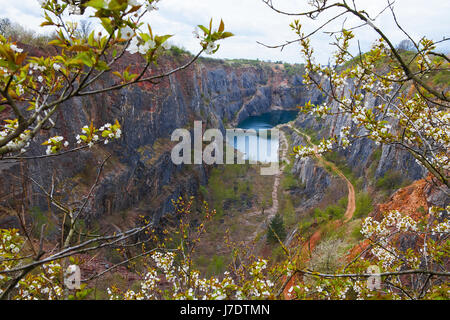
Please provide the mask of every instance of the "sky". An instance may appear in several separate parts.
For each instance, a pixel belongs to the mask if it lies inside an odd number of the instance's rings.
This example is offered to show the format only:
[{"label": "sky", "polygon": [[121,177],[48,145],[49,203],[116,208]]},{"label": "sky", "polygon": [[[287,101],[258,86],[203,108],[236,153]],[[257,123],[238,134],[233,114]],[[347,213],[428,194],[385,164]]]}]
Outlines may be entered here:
[{"label": "sky", "polygon": [[[297,42],[282,50],[266,48],[256,42],[258,41],[270,45],[280,44],[296,38],[289,25],[295,18],[276,13],[259,0],[161,0],[157,5],[158,9],[147,16],[145,21],[150,23],[154,32],[158,34],[174,34],[171,42],[194,53],[201,49],[198,40],[194,38],[192,32],[197,24],[207,25],[211,17],[217,27],[221,17],[225,23],[226,30],[235,33],[234,37],[222,41],[220,49],[213,57],[234,59],[241,58],[299,63],[303,62]],[[423,36],[435,40],[450,36],[450,1],[434,0],[396,0],[394,6],[399,23],[416,41]],[[0,17],[6,17],[30,29],[41,32],[42,13],[37,0],[0,0]],[[334,47],[329,44],[335,40],[327,34],[320,32],[312,36],[312,44],[315,49],[316,60],[326,65]],[[390,11],[388,9],[376,19],[375,24],[396,44],[406,37],[395,25]],[[355,0],[357,8],[375,16],[386,6],[387,2],[383,0]],[[354,31],[362,51],[366,51],[377,37],[376,33],[367,26]],[[309,8],[306,0],[273,0],[273,4],[278,8],[292,12],[298,12]],[[306,33],[325,22],[328,15],[314,21],[304,18],[300,18]],[[339,30],[344,22],[343,18],[327,26],[325,30],[332,31]],[[361,21],[349,15],[344,23],[347,28],[358,25]],[[438,46],[439,51],[450,52],[450,40]],[[350,49],[355,53],[359,50],[356,40]],[[76,20],[80,17],[71,15],[69,19]]]}]

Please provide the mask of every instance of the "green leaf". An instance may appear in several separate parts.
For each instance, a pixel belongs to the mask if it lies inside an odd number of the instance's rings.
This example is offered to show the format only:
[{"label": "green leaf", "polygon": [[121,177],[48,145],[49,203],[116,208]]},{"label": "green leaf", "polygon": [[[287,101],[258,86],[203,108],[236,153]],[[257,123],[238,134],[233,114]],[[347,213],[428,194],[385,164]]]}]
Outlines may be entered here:
[{"label": "green leaf", "polygon": [[89,36],[88,39],[88,44],[93,47],[95,46],[95,42],[94,35],[95,31],[92,31]]},{"label": "green leaf", "polygon": [[106,4],[103,0],[91,0],[85,5],[88,6],[98,9],[104,8]]},{"label": "green leaf", "polygon": [[222,33],[223,32],[225,27],[224,24],[223,20],[221,19],[220,25],[218,31],[220,33]]},{"label": "green leaf", "polygon": [[165,41],[171,37],[173,36],[171,35],[165,35],[163,36],[157,36],[155,37],[155,41],[157,44],[161,44],[165,42],[167,42]]},{"label": "green leaf", "polygon": [[96,69],[98,70],[105,71],[103,70],[108,70],[109,68],[108,64],[104,61],[103,60],[99,60],[96,66]]},{"label": "green leaf", "polygon": [[202,25],[198,25],[199,28],[206,34],[210,33],[209,32],[209,30],[205,27]]},{"label": "green leaf", "polygon": [[82,61],[86,66],[91,67],[92,67],[94,63],[93,62],[91,58],[88,54],[87,52],[81,52],[75,57],[78,59]]},{"label": "green leaf", "polygon": [[111,20],[108,18],[101,18],[102,23],[101,23],[102,25],[109,34],[111,34],[113,32],[113,28],[111,24]]},{"label": "green leaf", "polygon": [[104,130],[102,133],[102,137],[106,137],[112,132],[108,130]]},{"label": "green leaf", "polygon": [[147,27],[148,25],[148,28],[151,39],[153,39],[153,35],[152,30],[150,25],[148,23]]},{"label": "green leaf", "polygon": [[223,39],[234,36],[234,34],[230,32],[223,32],[221,35],[221,39]]}]

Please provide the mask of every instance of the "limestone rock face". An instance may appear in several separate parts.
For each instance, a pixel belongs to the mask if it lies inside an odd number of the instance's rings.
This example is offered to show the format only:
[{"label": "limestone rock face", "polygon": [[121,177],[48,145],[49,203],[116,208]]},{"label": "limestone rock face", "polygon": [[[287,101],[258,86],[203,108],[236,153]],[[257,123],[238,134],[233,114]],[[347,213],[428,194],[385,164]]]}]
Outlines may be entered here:
[{"label": "limestone rock face", "polygon": [[[377,179],[384,176],[389,171],[396,171],[401,173],[405,179],[414,180],[423,178],[426,173],[425,169],[416,163],[414,157],[406,151],[389,145],[376,146],[374,142],[365,138],[354,141],[346,150],[340,150],[339,153],[344,157],[347,164],[358,176],[366,176],[371,164],[376,166],[373,178]],[[343,127],[348,126],[352,129],[352,133],[359,135],[364,135],[366,129],[360,128],[356,128],[352,122],[350,116],[346,114],[337,116],[326,116],[322,119],[318,120],[313,116],[306,114],[300,113],[295,122],[296,126],[302,129],[307,129],[312,130],[318,133],[318,138],[327,137],[334,134],[338,135]],[[366,108],[370,108],[380,103],[376,98],[369,94],[364,96],[364,104]],[[351,83],[346,83],[344,90],[344,94],[348,96],[353,87]],[[337,112],[337,103],[333,101],[329,101],[328,105],[332,108],[332,111]],[[381,153],[376,160],[374,158],[374,153],[378,148]],[[395,128],[397,124],[392,122],[391,127]]]},{"label": "limestone rock face", "polygon": [[[171,200],[183,195],[196,195],[199,185],[207,183],[209,167],[202,165],[173,165],[170,156],[171,147],[177,143],[170,141],[171,133],[178,128],[192,129],[194,120],[202,120],[205,128],[217,128],[224,130],[226,126],[231,126],[251,115],[258,115],[273,109],[292,108],[310,99],[312,94],[302,85],[299,75],[289,76],[284,70],[272,68],[266,64],[231,64],[225,61],[201,59],[186,69],[162,80],[157,84],[144,83],[103,94],[75,98],[63,105],[57,116],[58,126],[49,132],[36,137],[27,156],[42,155],[45,151],[41,143],[56,134],[66,136],[72,147],[76,145],[75,137],[84,125],[89,125],[91,121],[98,127],[116,119],[122,124],[123,134],[121,139],[78,152],[52,158],[19,162],[9,161],[0,163],[0,201],[14,192],[14,201],[9,197],[9,202],[25,201],[28,207],[48,211],[48,201],[38,185],[50,189],[53,180],[56,196],[75,204],[83,201],[95,179],[98,166],[108,154],[112,155],[101,175],[95,191],[83,213],[86,222],[98,221],[108,216],[132,210],[157,221],[173,209]],[[122,67],[130,66],[130,71],[136,72],[144,61],[136,55],[127,55],[121,61]],[[187,62],[187,57],[162,58],[160,72]],[[116,80],[109,75],[103,77],[91,89],[100,89],[114,84]],[[9,115],[2,113],[0,119]],[[5,221],[0,215],[0,224]],[[18,171],[24,176],[17,176]]]}]

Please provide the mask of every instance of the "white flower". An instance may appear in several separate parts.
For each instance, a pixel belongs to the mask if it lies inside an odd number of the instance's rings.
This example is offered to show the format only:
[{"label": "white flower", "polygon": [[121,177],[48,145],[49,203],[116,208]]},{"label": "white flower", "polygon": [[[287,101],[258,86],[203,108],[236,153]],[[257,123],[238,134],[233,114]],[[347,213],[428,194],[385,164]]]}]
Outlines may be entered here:
[{"label": "white flower", "polygon": [[40,76],[38,77],[38,81],[42,83],[43,82],[43,78],[44,77]]},{"label": "white flower", "polygon": [[128,0],[128,5],[133,6],[139,6],[141,5],[138,0]]},{"label": "white flower", "polygon": [[70,142],[66,141],[64,143],[64,147],[68,147],[69,143]]},{"label": "white flower", "polygon": [[11,44],[10,47],[13,51],[20,53],[23,52],[23,49],[19,48],[15,45],[13,44]]},{"label": "white flower", "polygon": [[70,265],[67,269],[67,273],[70,274],[74,273],[75,272],[77,268],[76,265]]},{"label": "white flower", "polygon": [[138,46],[138,40],[135,36],[135,38],[131,39],[130,43],[127,49],[126,49],[129,53],[133,54],[137,53],[139,49]]},{"label": "white flower", "polygon": [[61,69],[61,65],[60,65],[56,63],[53,65],[53,67],[55,71],[59,71]]},{"label": "white flower", "polygon": [[196,38],[200,38],[199,31],[199,30],[197,26],[193,32],[194,37]]},{"label": "white flower", "polygon": [[158,8],[153,4],[148,4],[147,7],[147,11],[150,12],[158,10]]},{"label": "white flower", "polygon": [[141,46],[140,46],[138,50],[140,54],[145,54],[149,51],[155,48],[156,46],[156,42],[150,39]]},{"label": "white flower", "polygon": [[213,54],[213,52],[217,47],[215,43],[213,42],[209,42],[206,49],[205,48],[205,53],[208,54]]},{"label": "white flower", "polygon": [[68,8],[69,14],[71,14],[80,15],[81,13],[81,9],[78,5],[70,4]]},{"label": "white flower", "polygon": [[127,26],[120,30],[121,36],[123,39],[128,40],[132,38],[134,34],[134,30],[131,27]]}]

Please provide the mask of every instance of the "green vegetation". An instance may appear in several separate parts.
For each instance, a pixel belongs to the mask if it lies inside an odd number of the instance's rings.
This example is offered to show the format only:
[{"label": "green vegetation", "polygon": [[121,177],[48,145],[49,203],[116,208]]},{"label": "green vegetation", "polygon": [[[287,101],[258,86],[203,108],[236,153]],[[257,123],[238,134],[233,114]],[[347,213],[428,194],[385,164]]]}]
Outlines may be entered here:
[{"label": "green vegetation", "polygon": [[169,51],[172,55],[176,57],[184,55],[192,56],[192,55],[189,51],[184,48],[173,45],[172,45]]},{"label": "green vegetation", "polygon": [[6,38],[10,38],[14,41],[18,41],[22,43],[40,47],[47,46],[49,41],[53,40],[56,37],[55,34],[47,35],[39,34],[32,30],[26,29],[22,26],[14,22],[7,18],[0,18],[0,34]]},{"label": "green vegetation", "polygon": [[254,60],[250,59],[228,59],[230,60],[225,60],[233,66],[237,66],[238,67],[247,65],[252,66],[261,67],[264,62],[259,60],[259,59]]},{"label": "green vegetation", "polygon": [[356,194],[355,205],[356,203],[356,208],[353,217],[357,219],[360,218],[366,217],[373,209],[371,196],[366,192],[361,192]]},{"label": "green vegetation", "polygon": [[288,76],[291,77],[295,75],[301,76],[303,75],[305,71],[305,67],[304,64],[295,64],[283,63],[284,69]]},{"label": "green vegetation", "polygon": [[396,189],[400,188],[410,183],[411,181],[405,178],[400,172],[391,170],[389,170],[385,172],[384,176],[378,179],[376,183],[376,187],[379,189],[387,191],[392,191]]},{"label": "green vegetation", "polygon": [[356,190],[357,190],[361,189],[363,182],[364,177],[357,177],[355,173],[348,165],[344,157],[338,153],[334,151],[332,151],[324,154],[324,158],[328,161],[334,163],[351,183],[352,183],[355,189]]},{"label": "green vegetation", "polygon": [[294,189],[300,187],[302,187],[302,185],[299,179],[294,176],[293,174],[289,173],[290,174],[285,174],[282,180],[282,182],[281,184],[283,189],[285,190],[289,190]]},{"label": "green vegetation", "polygon": [[[217,211],[216,220],[222,217],[224,213],[223,207],[223,203],[226,199],[231,201],[240,199],[243,195],[250,197],[252,194],[251,186],[249,182],[243,178],[250,166],[248,165],[231,164],[233,165],[226,165],[214,168],[211,172],[211,175],[209,179],[208,188],[210,192],[210,196],[208,200],[212,202]],[[227,177],[226,181],[224,181],[223,177]]]},{"label": "green vegetation", "polygon": [[296,223],[297,219],[294,206],[292,201],[290,197],[286,197],[283,202],[283,208],[282,210],[283,214],[284,222],[287,227],[291,227],[292,226]]},{"label": "green vegetation", "polygon": [[279,243],[279,240],[284,241],[287,235],[284,224],[283,220],[280,214],[277,213],[272,219],[268,228],[267,233],[267,241],[270,245],[271,244]]},{"label": "green vegetation", "polygon": [[312,143],[316,145],[317,145],[321,142],[320,141],[319,133],[315,130],[311,128],[305,127],[300,130],[301,131],[303,132],[310,137]]},{"label": "green vegetation", "polygon": [[225,259],[223,256],[214,255],[210,261],[210,262],[207,268],[207,275],[210,276],[211,276],[223,273],[224,272],[226,268]]},{"label": "green vegetation", "polygon": [[362,226],[361,224],[357,224],[355,228],[352,230],[351,235],[353,237],[355,241],[359,241],[364,239],[364,238],[361,232]]},{"label": "green vegetation", "polygon": [[346,210],[346,201],[342,200],[340,200],[337,205],[330,205],[326,207],[326,208],[322,210],[319,208],[314,209],[314,215],[317,219],[318,221],[323,222],[333,219],[340,219],[343,217]]}]

